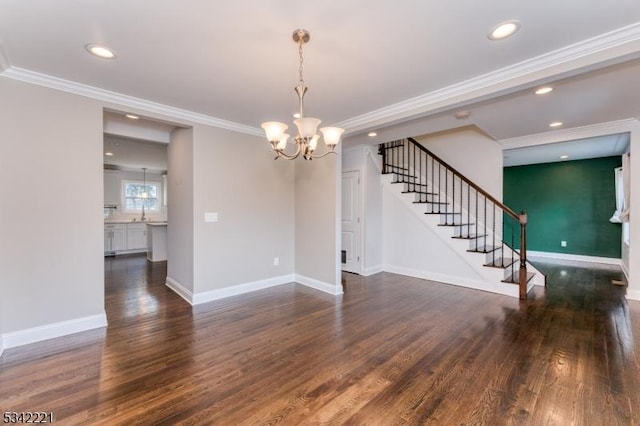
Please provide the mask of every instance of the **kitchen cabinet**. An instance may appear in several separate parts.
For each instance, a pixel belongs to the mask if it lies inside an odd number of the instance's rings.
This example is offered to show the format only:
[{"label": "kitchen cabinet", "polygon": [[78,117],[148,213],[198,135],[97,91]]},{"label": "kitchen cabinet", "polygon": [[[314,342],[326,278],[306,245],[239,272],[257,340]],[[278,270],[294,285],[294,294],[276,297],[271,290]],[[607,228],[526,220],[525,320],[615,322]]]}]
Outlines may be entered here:
[{"label": "kitchen cabinet", "polygon": [[104,204],[111,206],[117,206],[121,205],[121,198],[120,177],[119,172],[114,170],[104,170]]},{"label": "kitchen cabinet", "polygon": [[127,250],[127,244],[126,225],[122,224],[105,224],[104,231],[104,248],[105,254],[113,254],[118,251]]},{"label": "kitchen cabinet", "polygon": [[127,241],[126,250],[133,250],[146,251],[147,247],[146,223],[130,223],[126,225],[127,229]]},{"label": "kitchen cabinet", "polygon": [[151,223],[147,224],[147,234],[148,238],[147,259],[152,262],[163,261],[167,261],[167,222],[163,223]]}]

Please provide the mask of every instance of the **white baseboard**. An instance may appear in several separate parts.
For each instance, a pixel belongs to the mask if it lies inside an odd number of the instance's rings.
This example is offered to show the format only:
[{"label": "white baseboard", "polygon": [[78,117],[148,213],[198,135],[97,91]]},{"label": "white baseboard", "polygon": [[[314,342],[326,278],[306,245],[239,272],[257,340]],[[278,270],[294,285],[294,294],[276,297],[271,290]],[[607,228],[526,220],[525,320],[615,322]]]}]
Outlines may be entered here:
[{"label": "white baseboard", "polygon": [[337,287],[329,283],[324,282],[299,274],[295,274],[295,282],[320,291],[333,295],[339,295],[343,294],[342,286]]},{"label": "white baseboard", "polygon": [[621,264],[621,268],[624,274],[627,281],[627,282],[631,281],[629,279],[629,272],[624,262],[622,260]]},{"label": "white baseboard", "polygon": [[527,251],[528,258],[552,259],[561,260],[565,260],[581,262],[596,263],[620,266],[622,262],[621,259],[593,256],[576,255],[572,254],[561,253],[545,252],[531,251]]},{"label": "white baseboard", "polygon": [[514,297],[519,297],[518,292],[518,287],[510,284],[492,283],[486,281],[434,273],[409,268],[390,265],[384,265],[384,271],[401,275],[428,280],[451,285],[494,293]]},{"label": "white baseboard", "polygon": [[229,297],[264,289],[280,285],[294,282],[294,275],[290,274],[241,284],[194,294],[193,297],[193,305],[197,305]]},{"label": "white baseboard", "polygon": [[166,285],[186,301],[193,306],[229,297],[247,293],[284,284],[291,283],[295,281],[293,274],[289,274],[241,284],[232,286],[198,293],[194,293],[187,289],[177,281],[168,276],[166,280]]},{"label": "white baseboard", "polygon": [[165,285],[177,294],[187,302],[193,306],[193,293],[182,285],[176,280],[168,276],[166,278]]},{"label": "white baseboard", "polygon": [[626,298],[629,300],[633,300],[640,301],[640,290],[633,290],[631,289],[627,286]]},{"label": "white baseboard", "polygon": [[382,265],[378,265],[374,266],[365,268],[361,271],[361,275],[364,276],[369,276],[378,273],[383,272],[384,270]]},{"label": "white baseboard", "polygon": [[107,322],[106,313],[59,322],[17,331],[6,333],[1,336],[4,349],[12,348],[50,339],[98,328],[107,327]]}]

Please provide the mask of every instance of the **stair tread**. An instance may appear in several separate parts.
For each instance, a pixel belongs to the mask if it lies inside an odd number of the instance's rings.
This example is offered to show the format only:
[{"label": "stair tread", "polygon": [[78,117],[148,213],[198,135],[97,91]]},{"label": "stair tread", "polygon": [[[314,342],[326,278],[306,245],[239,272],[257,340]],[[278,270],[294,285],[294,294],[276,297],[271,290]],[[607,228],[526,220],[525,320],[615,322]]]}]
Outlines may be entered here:
[{"label": "stair tread", "polygon": [[466,250],[468,251],[466,252],[483,253],[490,253],[497,250],[501,248],[500,246],[485,245],[483,246],[479,246],[473,249]]},{"label": "stair tread", "polygon": [[431,204],[442,205],[446,205],[451,204],[447,202],[429,201],[415,201],[412,203],[417,204]]},{"label": "stair tread", "polygon": [[466,239],[468,240],[481,238],[486,237],[489,235],[487,234],[466,234],[468,235],[452,236],[453,239]]},{"label": "stair tread", "polygon": [[[396,176],[400,176],[404,177],[417,179],[418,177],[419,176],[409,174],[394,172],[390,172],[392,173],[396,175]],[[397,182],[391,182],[394,183],[399,183]]]},{"label": "stair tread", "polygon": [[384,167],[385,169],[388,168],[401,169],[399,170],[409,171],[409,168],[405,167],[388,164],[385,164]]},{"label": "stair tread", "polygon": [[510,266],[519,261],[519,259],[517,258],[505,258],[501,257],[496,259],[491,262],[485,264],[482,266],[488,267],[501,268],[505,269]]},{"label": "stair tread", "polygon": [[[506,279],[501,281],[504,283],[519,284],[519,272],[517,272]],[[536,274],[533,272],[528,272],[527,275],[526,282],[528,283]]]},{"label": "stair tread", "polygon": [[476,224],[474,223],[455,223],[453,224],[439,224],[436,226],[447,226],[451,227],[456,226],[471,226]]},{"label": "stair tread", "polygon": [[427,191],[417,190],[406,190],[408,191],[403,191],[400,193],[412,193],[426,195],[433,195],[433,193]]},{"label": "stair tread", "polygon": [[[457,212],[450,212],[442,211],[439,211],[435,212],[426,212],[423,214],[432,214],[449,215],[460,215],[463,213]],[[444,223],[443,226],[446,226]]]}]

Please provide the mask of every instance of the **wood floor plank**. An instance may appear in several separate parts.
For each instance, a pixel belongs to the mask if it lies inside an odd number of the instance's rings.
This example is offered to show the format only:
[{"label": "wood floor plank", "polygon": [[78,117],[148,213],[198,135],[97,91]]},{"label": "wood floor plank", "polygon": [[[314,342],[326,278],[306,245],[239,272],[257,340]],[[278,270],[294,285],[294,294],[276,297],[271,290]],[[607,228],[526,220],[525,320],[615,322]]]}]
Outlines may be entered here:
[{"label": "wood floor plank", "polygon": [[143,257],[129,256],[105,260],[105,303],[110,327],[7,350],[0,360],[0,410],[5,411],[53,411],[58,424],[137,425],[168,424],[260,425],[264,424],[445,425],[589,425],[640,424],[640,305],[624,298],[625,287],[611,285],[611,279],[620,278],[620,271],[547,264],[537,265],[548,274],[548,287],[537,288],[526,303],[507,297],[386,273],[365,277],[343,274],[344,296],[335,297],[292,283],[191,308],[165,286],[166,263],[148,263]]}]

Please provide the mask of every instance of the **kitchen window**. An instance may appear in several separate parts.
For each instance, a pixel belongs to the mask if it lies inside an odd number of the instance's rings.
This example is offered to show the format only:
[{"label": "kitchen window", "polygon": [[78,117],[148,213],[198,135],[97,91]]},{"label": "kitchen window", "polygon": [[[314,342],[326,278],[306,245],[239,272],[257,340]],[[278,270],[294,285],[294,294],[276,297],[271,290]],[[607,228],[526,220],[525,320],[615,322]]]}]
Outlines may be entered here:
[{"label": "kitchen window", "polygon": [[145,211],[160,211],[160,201],[159,197],[161,192],[160,187],[160,182],[147,182],[146,185],[141,181],[123,181],[122,186],[123,189],[124,211],[129,213],[136,212],[141,212],[144,205]]}]

